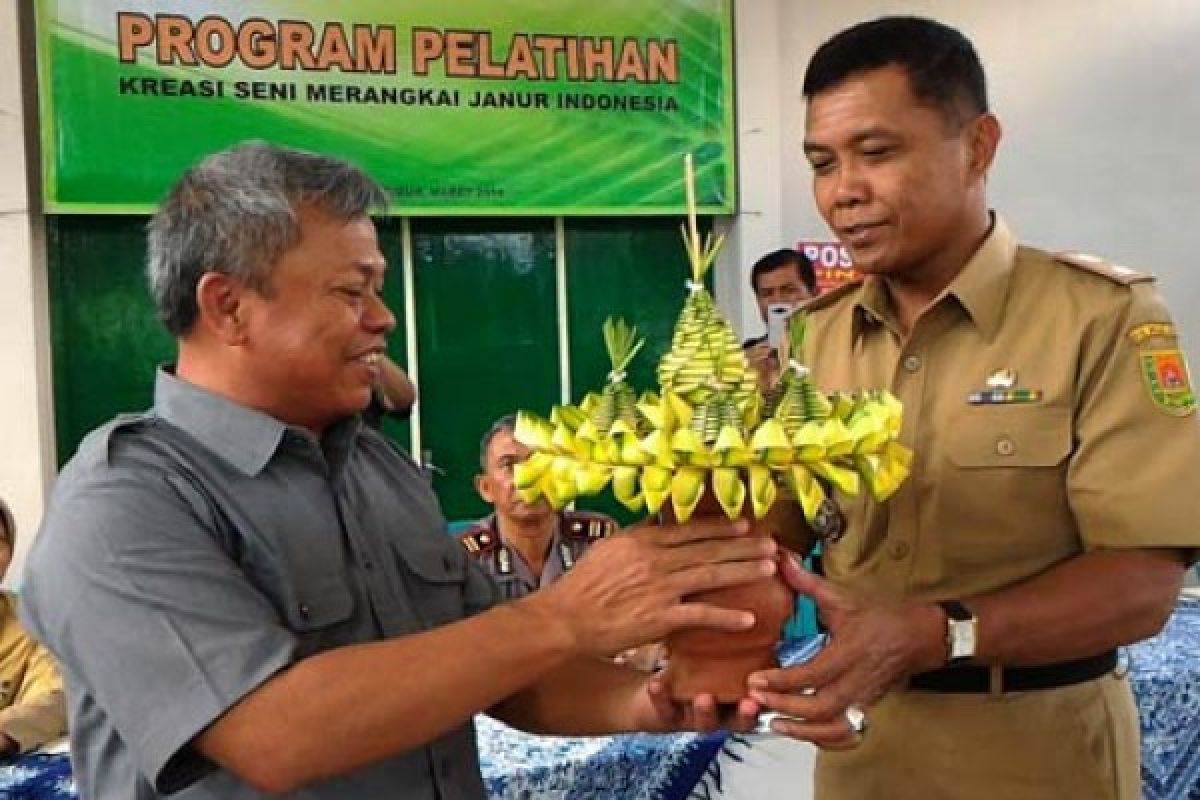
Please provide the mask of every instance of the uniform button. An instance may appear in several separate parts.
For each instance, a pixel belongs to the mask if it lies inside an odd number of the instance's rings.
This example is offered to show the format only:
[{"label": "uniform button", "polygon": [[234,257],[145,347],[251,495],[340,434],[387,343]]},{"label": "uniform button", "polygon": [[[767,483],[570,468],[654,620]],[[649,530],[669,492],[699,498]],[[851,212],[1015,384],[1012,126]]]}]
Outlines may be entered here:
[{"label": "uniform button", "polygon": [[996,440],[995,449],[996,453],[1002,456],[1010,456],[1014,454],[1016,450],[1015,442],[1011,438],[1004,436]]},{"label": "uniform button", "polygon": [[368,571],[373,570],[374,566],[373,561],[369,560],[364,560],[362,563],[363,568]]},{"label": "uniform button", "polygon": [[298,612],[301,618],[308,620],[311,615],[311,610],[310,606],[306,603],[300,603],[298,606]]},{"label": "uniform button", "polygon": [[910,547],[906,541],[898,541],[893,544],[890,549],[890,553],[893,559],[897,560],[901,560],[907,557],[910,552]]},{"label": "uniform button", "polygon": [[921,368],[922,362],[921,358],[916,355],[908,355],[903,362],[903,366],[906,371],[910,373],[915,373]]}]

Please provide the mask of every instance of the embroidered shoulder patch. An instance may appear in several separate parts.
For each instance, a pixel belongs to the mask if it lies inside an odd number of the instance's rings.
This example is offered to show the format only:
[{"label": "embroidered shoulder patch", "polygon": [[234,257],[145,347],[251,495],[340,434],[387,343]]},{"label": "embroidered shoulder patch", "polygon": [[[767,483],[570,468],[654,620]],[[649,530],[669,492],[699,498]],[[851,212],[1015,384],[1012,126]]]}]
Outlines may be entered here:
[{"label": "embroidered shoulder patch", "polygon": [[1139,345],[1151,338],[1177,338],[1177,329],[1171,322],[1151,322],[1138,325],[1129,331],[1128,336],[1133,343]]},{"label": "embroidered shoulder patch", "polygon": [[1164,412],[1178,416],[1186,416],[1196,409],[1196,398],[1191,384],[1186,361],[1181,350],[1177,349],[1143,350],[1140,355],[1143,378],[1152,400]]}]

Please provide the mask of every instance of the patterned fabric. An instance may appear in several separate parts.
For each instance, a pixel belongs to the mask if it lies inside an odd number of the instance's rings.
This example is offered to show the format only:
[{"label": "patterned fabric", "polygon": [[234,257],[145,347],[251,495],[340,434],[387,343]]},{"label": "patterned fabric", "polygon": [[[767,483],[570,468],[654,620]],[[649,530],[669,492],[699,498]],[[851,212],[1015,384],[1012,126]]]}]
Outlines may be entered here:
[{"label": "patterned fabric", "polygon": [[1200,800],[1200,598],[1183,598],[1160,636],[1126,649],[1139,708],[1142,738],[1143,800]]},{"label": "patterned fabric", "polygon": [[24,755],[14,763],[0,764],[0,800],[72,800],[77,797],[75,785],[71,773],[69,758],[65,753],[42,754],[38,753]]},{"label": "patterned fabric", "polygon": [[[482,769],[490,799],[497,800],[680,800],[687,797],[719,797],[722,787],[714,756],[731,743],[721,734],[632,735],[588,738],[525,735],[482,715],[477,720]],[[1141,715],[1144,800],[1200,800],[1200,600],[1184,598],[1161,635],[1125,650]],[[75,797],[67,755],[27,755],[13,764],[0,765],[0,800],[64,800]],[[795,663],[811,656],[821,639],[785,643],[780,652],[784,663]],[[736,746],[753,746],[754,737],[738,737]]]}]

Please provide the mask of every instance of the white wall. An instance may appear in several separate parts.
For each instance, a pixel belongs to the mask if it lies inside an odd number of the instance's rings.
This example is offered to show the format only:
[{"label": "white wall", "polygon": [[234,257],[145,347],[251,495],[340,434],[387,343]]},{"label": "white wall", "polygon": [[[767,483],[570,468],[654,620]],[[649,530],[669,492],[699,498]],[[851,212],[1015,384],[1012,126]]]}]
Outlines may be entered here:
[{"label": "white wall", "polygon": [[[911,13],[933,17],[961,29],[975,44],[988,72],[991,103],[1006,129],[989,190],[992,203],[1025,242],[1051,249],[1081,249],[1155,275],[1182,332],[1194,369],[1200,361],[1200,273],[1193,264],[1200,252],[1200,150],[1200,3],[1195,0],[1004,0],[997,2],[934,0],[907,3],[843,0],[837,3],[784,2],[778,20],[781,84],[783,244],[805,238],[830,238],[811,201],[809,173],[799,148],[805,118],[799,83],[809,56],[828,36],[854,23],[890,13]],[[740,2],[739,13],[757,3]]]},{"label": "white wall", "polygon": [[40,215],[31,211],[31,194],[27,178],[26,129],[30,119],[26,99],[33,96],[28,80],[32,77],[19,57],[17,3],[0,1],[0,494],[13,509],[18,524],[18,547],[6,584],[17,583],[28,546],[38,523],[54,468],[51,395],[49,385],[49,350],[43,228]]}]

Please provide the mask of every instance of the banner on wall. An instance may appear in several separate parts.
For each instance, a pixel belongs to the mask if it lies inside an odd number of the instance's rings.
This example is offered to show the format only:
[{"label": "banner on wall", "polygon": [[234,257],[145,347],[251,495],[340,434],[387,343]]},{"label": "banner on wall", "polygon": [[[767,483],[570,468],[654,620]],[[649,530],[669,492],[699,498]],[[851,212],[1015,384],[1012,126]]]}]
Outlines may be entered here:
[{"label": "banner on wall", "polygon": [[798,240],[794,248],[805,255],[813,265],[819,291],[823,293],[838,287],[850,281],[859,279],[862,275],[854,266],[850,252],[846,246],[835,241]]},{"label": "banner on wall", "polygon": [[249,0],[237,4],[216,0],[38,0],[39,73],[46,207],[51,212],[125,213],[150,211],[182,171],[205,155],[245,139],[261,139],[344,157],[359,164],[391,190],[395,214],[675,214],[684,212],[682,156],[690,150],[696,159],[697,203],[702,214],[735,211],[735,160],[733,133],[732,0],[612,0],[603,4],[573,0],[491,0],[344,0]]}]

